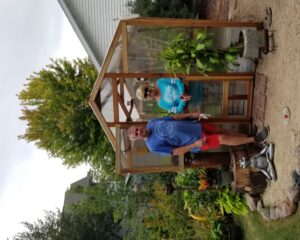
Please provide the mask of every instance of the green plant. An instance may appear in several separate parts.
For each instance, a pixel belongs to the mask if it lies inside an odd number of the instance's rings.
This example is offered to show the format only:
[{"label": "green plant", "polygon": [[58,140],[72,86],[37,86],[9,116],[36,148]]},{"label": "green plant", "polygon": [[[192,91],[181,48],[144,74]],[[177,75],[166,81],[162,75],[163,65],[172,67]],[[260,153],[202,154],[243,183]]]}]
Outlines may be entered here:
[{"label": "green plant", "polygon": [[185,191],[183,195],[184,203],[184,209],[186,209],[194,214],[198,215],[199,214],[204,217],[205,217],[209,220],[210,219],[215,219],[222,215],[220,215],[220,211],[216,205],[216,201],[218,197],[218,192],[213,190],[209,190],[199,191],[196,190],[192,191]]},{"label": "green plant", "polygon": [[230,70],[230,64],[235,66],[239,66],[239,63],[237,61],[237,54],[239,53],[239,49],[232,44],[229,48],[219,49],[215,48],[214,41],[210,33],[205,30],[200,30],[191,38],[182,34],[177,35],[176,37],[165,50],[160,53],[162,57],[167,71],[177,72],[181,72],[189,74],[192,68],[194,68],[199,72],[203,74],[211,72],[221,71],[219,70],[225,71]]},{"label": "green plant", "polygon": [[134,1],[130,0],[127,4],[131,9],[132,14],[133,13],[140,14],[140,16],[153,17],[175,18],[195,18],[194,14],[193,13],[189,11],[188,6],[181,0],[173,0],[169,1],[161,0],[136,0]]},{"label": "green plant", "polygon": [[199,185],[199,176],[206,175],[206,173],[204,169],[187,169],[182,172],[178,173],[178,174],[175,179],[175,183],[176,183],[178,187],[185,188],[197,189]]},{"label": "green plant", "polygon": [[248,209],[246,204],[245,203],[243,198],[238,194],[232,191],[227,187],[221,191],[219,192],[219,196],[216,202],[219,205],[221,213],[224,215],[225,211],[228,214],[232,214],[241,215],[245,216],[248,212]]},{"label": "green plant", "polygon": [[259,240],[282,239],[295,240],[299,240],[300,232],[300,209],[298,208],[297,212],[292,216],[288,217],[288,218],[277,221],[265,221],[262,217],[257,211],[253,212],[249,212],[248,216],[234,216],[234,220],[237,224],[241,225],[244,231],[244,239],[247,240],[259,239]]},{"label": "green plant", "polygon": [[152,236],[145,239],[174,239],[193,238],[195,234],[195,229],[193,228],[194,222],[187,214],[183,209],[183,200],[181,196],[183,192],[179,191],[175,191],[172,195],[167,195],[165,192],[164,185],[159,182],[155,182],[153,185],[154,195],[150,202],[147,203],[147,209],[146,207],[142,213],[141,211],[139,217],[143,219],[143,223],[152,234]]},{"label": "green plant", "polygon": [[87,163],[97,168],[100,168],[108,174],[113,174],[115,154],[111,144],[88,103],[88,97],[97,77],[97,71],[88,59],[79,59],[71,61],[64,59],[51,60],[49,65],[29,77],[26,84],[18,96],[22,109],[22,115],[20,119],[26,121],[26,132],[18,138],[37,144],[38,148],[46,150],[53,157],[57,157],[62,159],[64,164],[70,167],[74,167],[83,163]]},{"label": "green plant", "polygon": [[227,226],[226,225],[225,221],[218,219],[217,220],[213,220],[211,223],[211,234],[210,238],[213,240],[225,240],[229,239]]}]

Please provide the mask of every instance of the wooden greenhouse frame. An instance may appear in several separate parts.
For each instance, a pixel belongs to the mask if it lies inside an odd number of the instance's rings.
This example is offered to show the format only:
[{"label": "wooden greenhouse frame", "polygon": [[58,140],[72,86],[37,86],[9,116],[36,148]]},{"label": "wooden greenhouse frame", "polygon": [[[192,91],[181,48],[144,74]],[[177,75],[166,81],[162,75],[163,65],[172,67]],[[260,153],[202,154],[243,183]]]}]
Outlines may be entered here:
[{"label": "wooden greenhouse frame", "polygon": [[[233,73],[231,72],[206,74],[208,75],[196,74],[187,75],[180,73],[175,74],[171,73],[157,72],[136,72],[130,71],[130,64],[128,60],[128,53],[130,50],[128,47],[128,31],[129,27],[166,27],[173,28],[177,27],[184,28],[210,28],[237,27],[241,28],[246,27],[255,28],[260,31],[264,25],[260,22],[248,22],[226,21],[186,19],[150,18],[134,18],[120,21],[105,59],[89,98],[89,103],[109,140],[116,152],[116,165],[117,171],[122,173],[133,172],[179,171],[186,167],[183,162],[183,157],[179,157],[177,165],[159,166],[140,166],[137,168],[130,166],[126,168],[122,168],[120,161],[120,129],[125,129],[133,125],[145,125],[148,121],[131,121],[132,105],[130,110],[126,106],[125,93],[126,89],[125,79],[140,78],[178,77],[182,79],[184,83],[191,81],[222,81],[223,87],[222,116],[209,118],[205,121],[213,122],[252,123],[251,113],[254,77],[254,72]],[[103,114],[99,100],[102,89],[101,88],[104,79],[110,79],[111,83],[112,97],[112,108],[113,120],[108,120]],[[248,102],[246,116],[228,116],[227,112],[229,99],[244,99]],[[229,161],[229,155],[217,153],[204,153],[199,164],[202,166],[215,166],[220,165],[220,159]],[[247,83],[247,94],[241,95],[228,96],[228,90],[230,81],[242,81]],[[110,71],[109,67],[116,48],[119,44],[123,45],[119,54],[121,71]],[[121,120],[120,110],[122,110],[127,120]],[[115,132],[110,128],[116,128]]]}]

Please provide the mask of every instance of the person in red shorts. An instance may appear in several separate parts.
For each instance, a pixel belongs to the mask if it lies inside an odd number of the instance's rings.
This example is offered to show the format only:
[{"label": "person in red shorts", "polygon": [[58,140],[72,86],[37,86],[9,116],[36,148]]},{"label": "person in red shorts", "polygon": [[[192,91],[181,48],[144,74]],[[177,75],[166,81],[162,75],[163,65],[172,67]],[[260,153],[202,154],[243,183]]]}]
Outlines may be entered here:
[{"label": "person in red shorts", "polygon": [[217,128],[215,125],[211,124],[204,124],[206,123],[202,124],[202,145],[201,150],[205,150],[212,149],[220,147],[219,135],[217,132]]},{"label": "person in red shorts", "polygon": [[193,113],[180,114],[170,117],[165,117],[153,119],[148,122],[147,126],[132,126],[128,129],[127,134],[130,140],[144,139],[150,151],[160,154],[169,155],[179,155],[190,151],[195,152],[216,148],[217,148],[221,145],[236,146],[256,142],[263,142],[268,136],[268,129],[264,128],[257,134],[255,136],[249,137],[243,134],[229,131],[218,127],[212,124],[207,124],[196,121],[186,120],[189,119],[200,119],[201,114],[197,112]]}]

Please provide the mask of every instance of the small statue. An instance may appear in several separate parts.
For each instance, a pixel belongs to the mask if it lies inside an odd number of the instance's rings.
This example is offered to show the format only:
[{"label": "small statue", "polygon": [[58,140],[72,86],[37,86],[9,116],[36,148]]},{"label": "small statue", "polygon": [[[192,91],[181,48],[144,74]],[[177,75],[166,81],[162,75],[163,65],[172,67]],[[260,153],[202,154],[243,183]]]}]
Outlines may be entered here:
[{"label": "small statue", "polygon": [[256,155],[252,157],[251,156],[249,160],[247,157],[243,157],[239,160],[241,169],[242,168],[246,168],[251,167],[256,169],[260,171],[266,176],[268,180],[276,181],[277,178],[275,170],[273,163],[274,151],[274,144],[270,143],[271,144],[266,144],[262,150]]}]

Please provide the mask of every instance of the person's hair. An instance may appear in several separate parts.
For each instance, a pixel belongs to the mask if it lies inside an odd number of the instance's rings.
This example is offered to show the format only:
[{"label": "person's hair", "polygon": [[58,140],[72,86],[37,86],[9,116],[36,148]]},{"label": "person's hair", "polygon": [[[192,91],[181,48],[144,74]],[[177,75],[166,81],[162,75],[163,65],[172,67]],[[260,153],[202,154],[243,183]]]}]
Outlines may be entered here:
[{"label": "person's hair", "polygon": [[135,126],[132,126],[128,128],[127,131],[127,136],[129,140],[134,141],[136,140],[136,137],[131,135],[131,129]]},{"label": "person's hair", "polygon": [[141,86],[137,88],[136,92],[136,96],[139,100],[144,101],[145,99],[145,88],[149,88],[145,86]]}]

